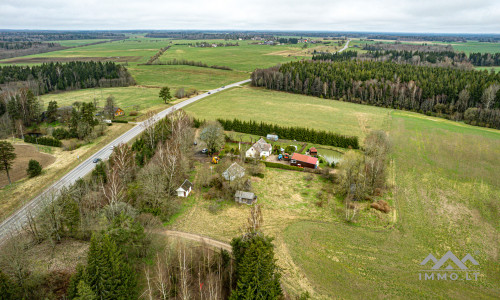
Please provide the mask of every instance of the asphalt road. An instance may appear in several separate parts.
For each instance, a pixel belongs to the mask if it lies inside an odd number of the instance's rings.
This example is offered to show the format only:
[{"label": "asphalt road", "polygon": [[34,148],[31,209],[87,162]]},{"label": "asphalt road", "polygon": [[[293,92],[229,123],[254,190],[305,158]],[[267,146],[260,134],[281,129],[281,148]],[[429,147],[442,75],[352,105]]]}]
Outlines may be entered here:
[{"label": "asphalt road", "polygon": [[[13,233],[21,229],[27,222],[27,217],[31,212],[31,215],[36,215],[47,201],[50,201],[52,195],[56,194],[61,188],[70,186],[78,180],[91,172],[96,164],[92,161],[97,158],[104,160],[108,159],[112,152],[112,147],[131,141],[135,137],[142,133],[144,129],[142,121],[135,126],[98,151],[65,175],[42,193],[27,203],[20,209],[2,222],[0,225],[0,245]],[[250,79],[228,85],[223,88],[214,89],[174,105],[157,114],[152,118],[156,121],[161,119],[172,112],[215,93],[229,88],[238,86],[242,84],[250,81]]]},{"label": "asphalt road", "polygon": [[347,49],[350,41],[352,40],[350,39],[348,40],[347,41],[343,48],[336,52],[338,52],[339,53]]}]

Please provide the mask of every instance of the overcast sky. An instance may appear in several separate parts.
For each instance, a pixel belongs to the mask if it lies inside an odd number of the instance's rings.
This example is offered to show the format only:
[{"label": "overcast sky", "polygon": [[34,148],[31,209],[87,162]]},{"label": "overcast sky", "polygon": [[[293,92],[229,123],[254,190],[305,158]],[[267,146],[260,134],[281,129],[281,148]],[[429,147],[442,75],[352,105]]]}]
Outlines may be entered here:
[{"label": "overcast sky", "polygon": [[7,29],[123,29],[230,29],[253,30],[296,30],[418,32],[453,33],[500,33],[500,0],[249,0],[243,1],[213,0],[48,0],[0,0],[0,29]]}]

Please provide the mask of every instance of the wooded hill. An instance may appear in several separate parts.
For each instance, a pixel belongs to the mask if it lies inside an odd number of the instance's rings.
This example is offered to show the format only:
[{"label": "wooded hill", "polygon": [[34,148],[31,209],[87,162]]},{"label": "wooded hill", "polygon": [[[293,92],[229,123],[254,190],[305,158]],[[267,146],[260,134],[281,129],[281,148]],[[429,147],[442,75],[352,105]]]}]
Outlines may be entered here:
[{"label": "wooded hill", "polygon": [[69,90],[84,88],[103,87],[126,86],[134,84],[134,80],[125,67],[111,62],[83,62],[77,61],[63,64],[61,63],[50,63],[37,66],[10,66],[0,67],[0,86],[14,82],[25,82],[34,93],[43,94],[54,91]]},{"label": "wooded hill", "polygon": [[474,125],[500,128],[500,74],[496,74],[485,71],[463,70],[452,68],[417,66],[387,62],[364,61],[354,60],[334,62],[326,61],[309,61],[292,62],[266,69],[258,69],[253,72],[251,77],[253,86],[261,86],[271,89],[371,105],[408,110],[465,121]]}]

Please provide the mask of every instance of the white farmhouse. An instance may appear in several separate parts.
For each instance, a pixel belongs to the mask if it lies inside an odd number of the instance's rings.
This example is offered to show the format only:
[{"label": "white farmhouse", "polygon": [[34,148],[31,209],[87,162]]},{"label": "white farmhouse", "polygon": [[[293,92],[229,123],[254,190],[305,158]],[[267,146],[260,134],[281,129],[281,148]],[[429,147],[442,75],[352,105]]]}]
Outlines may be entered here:
[{"label": "white farmhouse", "polygon": [[176,190],[178,197],[187,197],[191,191],[193,186],[193,185],[190,181],[186,179],[180,187]]},{"label": "white farmhouse", "polygon": [[266,143],[266,141],[262,138],[261,138],[253,145],[246,152],[246,157],[255,157],[253,158],[262,157],[269,157],[271,154],[272,148],[271,144]]}]

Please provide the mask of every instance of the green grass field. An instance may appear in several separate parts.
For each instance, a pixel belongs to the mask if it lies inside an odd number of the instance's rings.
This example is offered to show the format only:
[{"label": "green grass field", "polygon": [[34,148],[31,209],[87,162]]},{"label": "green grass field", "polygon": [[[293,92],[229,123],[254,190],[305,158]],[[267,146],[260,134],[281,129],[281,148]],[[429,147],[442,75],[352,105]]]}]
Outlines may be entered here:
[{"label": "green grass field", "polygon": [[59,107],[72,105],[75,101],[86,102],[91,102],[95,99],[98,99],[98,105],[102,107],[106,102],[106,98],[114,95],[117,106],[127,111],[133,110],[133,106],[138,105],[141,110],[155,106],[162,105],[163,101],[158,97],[159,89],[134,86],[127,87],[86,89],[68,92],[47,94],[41,97],[46,107],[50,101],[57,101],[59,106]]},{"label": "green grass field", "polygon": [[230,119],[236,118],[244,120],[251,120],[275,123],[287,126],[299,126],[332,131],[338,133],[363,137],[371,129],[383,127],[390,110],[370,106],[358,105],[346,102],[324,100],[319,98],[281,92],[277,92],[264,89],[245,86],[216,94],[189,106],[184,109],[199,119],[215,119],[219,118]]},{"label": "green grass field", "polygon": [[244,80],[249,78],[249,74],[241,72],[223,70],[180,65],[130,65],[128,69],[135,79],[138,85],[142,85],[160,87],[167,85],[172,89],[176,89],[180,87],[189,88],[195,88],[199,90],[206,90],[215,88],[232,83]]},{"label": "green grass field", "polygon": [[[253,45],[246,41],[230,41],[234,43],[238,42],[241,46],[209,48],[191,47],[184,45],[175,45],[161,56],[161,61],[168,61],[174,59],[184,59],[188,60],[201,61],[209,65],[220,65],[227,66],[235,70],[251,72],[256,68],[264,68],[288,61],[299,59],[306,55],[305,51],[301,48],[302,44],[292,45],[273,46],[267,45]],[[189,43],[197,41],[174,41],[174,43]],[[217,40],[213,43],[226,42],[222,40]]]},{"label": "green grass field", "polygon": [[[363,209],[355,226],[344,223],[342,205],[334,199],[324,211],[293,217],[283,215],[286,230],[265,228],[277,238],[278,250],[283,242],[292,260],[312,286],[315,298],[457,298],[461,299],[482,298],[494,298],[499,296],[500,268],[498,261],[498,233],[500,226],[500,131],[472,126],[419,114],[252,88],[238,88],[216,95],[188,107],[187,111],[201,118],[232,117],[260,120],[288,125],[314,124],[318,128],[349,134],[364,135],[363,130],[382,129],[389,133],[393,146],[391,157],[389,181],[390,190],[384,197],[395,210],[390,223]],[[469,253],[480,262],[480,274],[479,281],[420,281],[417,273],[423,269],[419,264],[430,252],[439,257],[450,250],[461,258]],[[316,209],[310,204],[301,202],[294,208],[298,213]],[[280,188],[276,188],[277,193],[293,200],[296,196]],[[266,199],[264,204],[269,207],[273,202],[274,196]],[[276,222],[275,208],[271,208],[272,223]],[[259,186],[258,191],[265,196],[264,187]],[[360,122],[359,113],[364,115],[365,121]],[[285,282],[286,286],[294,286],[293,282]]]}]

